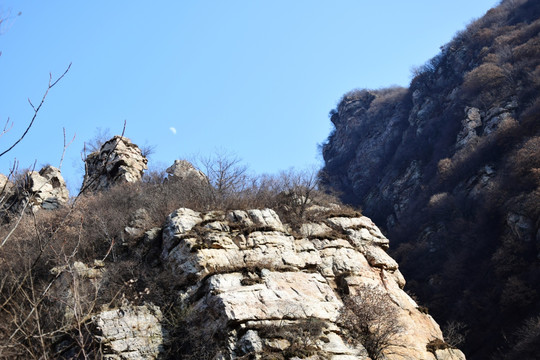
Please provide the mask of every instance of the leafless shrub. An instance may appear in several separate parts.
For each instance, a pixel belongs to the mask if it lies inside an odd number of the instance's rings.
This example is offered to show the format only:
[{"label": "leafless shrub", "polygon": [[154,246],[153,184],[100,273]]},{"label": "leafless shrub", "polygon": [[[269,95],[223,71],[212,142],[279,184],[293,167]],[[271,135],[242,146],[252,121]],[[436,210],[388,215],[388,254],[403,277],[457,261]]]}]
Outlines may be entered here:
[{"label": "leafless shrub", "polygon": [[512,360],[535,359],[540,349],[540,316],[534,316],[523,321],[521,326],[520,326],[509,336],[505,336],[506,344],[506,348],[502,347],[499,350],[497,355],[492,358],[496,360]]},{"label": "leafless shrub", "polygon": [[439,161],[437,166],[438,170],[439,177],[443,180],[447,178],[451,173],[453,170],[453,165],[452,160],[448,158],[444,158]]},{"label": "leafless shrub", "polygon": [[340,313],[339,322],[343,328],[347,330],[347,335],[354,341],[363,345],[372,359],[377,360],[383,359],[388,350],[393,344],[401,329],[397,318],[398,310],[396,306],[390,299],[387,293],[379,289],[366,285],[358,287],[358,294],[346,297],[344,301],[344,306]]},{"label": "leafless shrub", "polygon": [[431,196],[429,201],[428,204],[429,206],[433,207],[440,206],[443,202],[447,201],[448,197],[448,193],[446,192],[442,193],[438,193]]},{"label": "leafless shrub", "polygon": [[428,202],[429,212],[430,210],[431,215],[438,216],[443,216],[452,214],[456,207],[455,202],[453,195],[446,192],[441,193],[437,193],[431,196]]},{"label": "leafless shrub", "polygon": [[197,159],[198,165],[208,177],[210,182],[213,187],[217,197],[221,197],[224,198],[232,194],[240,192],[245,189],[247,181],[247,166],[243,165],[241,159],[236,156],[224,151],[219,151],[212,155]]},{"label": "leafless shrub", "polygon": [[162,168],[150,168],[149,166],[149,170],[145,171],[141,180],[144,184],[145,183],[153,185],[159,185],[164,183],[167,177],[166,169]]},{"label": "leafless shrub", "polygon": [[445,324],[442,330],[443,330],[444,340],[450,347],[455,348],[464,343],[466,336],[467,332],[466,328],[467,328],[466,324],[461,322],[455,321],[450,321]]},{"label": "leafless shrub", "polygon": [[392,104],[396,104],[400,102],[407,93],[407,89],[402,87],[394,86],[390,87],[381,89],[375,91],[376,97],[371,103],[368,112],[374,114],[386,113],[393,108]]},{"label": "leafless shrub", "polygon": [[[81,357],[90,359],[98,347],[89,330],[89,315],[93,313],[97,302],[99,289],[96,282],[89,279],[82,264],[75,261],[81,239],[74,233],[72,238],[63,238],[70,230],[58,231],[57,223],[49,224],[48,221],[59,215],[53,212],[32,216],[25,215],[12,241],[8,242],[0,254],[2,261],[2,282],[4,286],[0,287],[0,322],[4,323],[0,344],[0,357],[15,355],[25,358],[62,358],[57,353],[67,351]],[[63,350],[58,348],[61,341]]]},{"label": "leafless shrub", "polygon": [[515,335],[517,339],[517,343],[514,348],[514,351],[519,353],[520,351],[523,355],[527,354],[529,356],[534,354],[535,356],[538,352],[540,335],[540,317],[536,316],[528,319],[524,321],[523,325],[516,331]]},{"label": "leafless shrub", "polygon": [[223,346],[225,341],[225,329],[211,328],[205,326],[207,319],[207,315],[203,314],[195,314],[193,307],[188,307],[178,304],[172,304],[170,307],[166,308],[164,313],[165,325],[169,330],[168,342],[166,345],[167,351],[164,355],[165,359],[211,360],[215,358],[218,353]]},{"label": "leafless shrub", "polygon": [[100,150],[103,145],[107,141],[112,138],[109,127],[105,129],[101,128],[97,128],[95,131],[95,134],[93,138],[89,140],[84,143],[84,147],[82,151],[84,155],[84,158],[86,158],[86,155]]},{"label": "leafless shrub", "polygon": [[146,144],[142,146],[141,147],[141,153],[143,157],[148,158],[153,154],[155,153],[157,147],[156,145]]},{"label": "leafless shrub", "polygon": [[530,138],[524,143],[520,149],[514,152],[513,160],[511,164],[511,172],[516,175],[516,178],[528,178],[534,181],[537,179],[533,170],[540,168],[540,136],[536,136]]}]

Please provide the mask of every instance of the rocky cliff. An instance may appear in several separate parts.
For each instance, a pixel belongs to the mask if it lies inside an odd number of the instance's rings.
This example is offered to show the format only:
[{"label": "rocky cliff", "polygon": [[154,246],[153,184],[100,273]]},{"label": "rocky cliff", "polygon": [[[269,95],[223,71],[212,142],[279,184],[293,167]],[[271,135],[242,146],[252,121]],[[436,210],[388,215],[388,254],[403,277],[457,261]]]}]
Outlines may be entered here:
[{"label": "rocky cliff", "polygon": [[532,353],[514,353],[513,347],[526,339],[516,334],[540,314],[540,206],[540,97],[540,4],[536,1],[504,1],[441,48],[441,53],[416,71],[409,88],[392,88],[380,90],[355,90],[345,95],[330,115],[335,128],[322,148],[325,161],[323,178],[328,186],[341,193],[344,200],[361,206],[395,243],[393,252],[409,281],[410,287],[441,321],[460,321],[468,327],[466,348],[469,358],[485,359],[496,352],[510,358],[525,358]]},{"label": "rocky cliff", "polygon": [[140,180],[147,167],[148,160],[143,155],[139,147],[132,143],[128,138],[120,136],[116,136],[103,144],[99,150],[88,155],[85,160],[85,174],[82,187],[82,191],[94,191],[108,188],[114,184],[135,182]]},{"label": "rocky cliff", "polygon": [[16,179],[10,179],[6,176],[0,173],[0,213],[5,217],[16,216],[24,212],[37,211],[41,209],[46,209],[51,210],[66,205],[69,199],[69,194],[63,177],[59,169],[53,166],[47,165],[42,168],[39,172],[34,170],[26,171],[16,176]]},{"label": "rocky cliff", "polygon": [[[186,209],[179,209],[170,215],[164,228],[161,258],[182,289],[179,295],[184,300],[182,307],[190,309],[184,321],[195,324],[204,339],[213,338],[225,358],[236,358],[250,354],[254,356],[292,357],[310,354],[320,358],[343,359],[365,359],[368,355],[361,343],[355,346],[350,343],[339,321],[340,311],[343,307],[342,296],[366,287],[386,294],[399,322],[399,329],[392,340],[392,346],[385,350],[388,359],[426,359],[461,358],[458,350],[444,349],[430,352],[427,346],[432,340],[443,339],[439,327],[430,316],[420,311],[417,304],[401,289],[405,283],[396,262],[385,253],[388,241],[368,218],[343,215],[330,211],[317,222],[302,224],[301,231],[295,237],[272,209],[201,213]],[[365,292],[360,296],[371,296]]]},{"label": "rocky cliff", "polygon": [[[99,186],[88,185],[93,191],[81,194],[68,205],[24,215],[0,228],[3,241],[0,246],[0,354],[0,358],[197,359],[296,359],[375,360],[380,359],[463,360],[465,355],[446,341],[436,321],[404,291],[405,281],[396,262],[387,253],[389,241],[370,219],[312,188],[279,188],[277,183],[226,194],[228,200],[217,199],[206,176],[186,161],[177,161],[169,170],[168,178],[137,180],[117,174],[138,174],[144,161],[130,161],[141,158],[138,149],[125,138],[114,137],[88,160],[104,159],[95,172],[87,171],[86,184],[92,177]],[[41,190],[54,188],[50,169],[42,172]],[[281,214],[269,208],[266,204],[274,204]],[[198,196],[208,191],[213,196]]]},{"label": "rocky cliff", "polygon": [[[353,343],[341,316],[344,297],[354,295],[368,298],[374,293],[382,294],[380,301],[388,301],[387,311],[395,315],[396,325],[389,346],[384,349],[385,359],[465,359],[461,352],[448,346],[432,346],[442,342],[443,336],[437,323],[416,304],[402,289],[405,283],[396,262],[385,253],[389,242],[369,218],[352,214],[339,214],[335,209],[319,215],[321,220],[303,224],[299,233],[293,236],[291,230],[272,209],[198,212],[185,208],[181,208],[169,215],[163,229],[153,228],[145,236],[161,244],[162,272],[170,276],[178,298],[176,314],[166,320],[156,304],[134,305],[126,298],[121,307],[98,312],[92,316],[96,336],[108,358],[133,359],[185,356],[186,351],[195,359],[294,358],[327,359],[370,359],[362,343]],[[83,281],[93,282],[98,288],[108,270],[103,264],[89,266],[75,262],[74,267]],[[181,353],[170,353],[172,343]],[[55,273],[68,271],[64,269],[53,269]],[[376,322],[372,326],[385,326]]]}]

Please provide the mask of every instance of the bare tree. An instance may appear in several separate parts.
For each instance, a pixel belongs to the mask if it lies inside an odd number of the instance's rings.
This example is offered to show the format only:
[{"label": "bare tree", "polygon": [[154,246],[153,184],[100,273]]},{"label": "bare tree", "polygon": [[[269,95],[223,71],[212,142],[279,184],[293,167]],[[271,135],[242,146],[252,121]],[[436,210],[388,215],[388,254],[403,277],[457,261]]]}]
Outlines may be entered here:
[{"label": "bare tree", "polygon": [[290,170],[280,173],[278,180],[282,189],[282,194],[285,199],[284,205],[291,217],[295,217],[299,219],[303,219],[306,211],[310,205],[313,205],[316,200],[317,195],[321,194],[318,190],[318,169],[313,167],[302,171]]},{"label": "bare tree", "polygon": [[224,198],[234,193],[238,193],[245,189],[248,183],[247,166],[243,165],[241,159],[235,155],[224,151],[216,151],[213,155],[197,159],[196,163],[207,176],[210,182],[213,187],[218,198]]},{"label": "bare tree", "polygon": [[466,324],[461,322],[455,321],[450,321],[445,324],[442,330],[443,330],[444,338],[445,342],[453,348],[456,348],[464,342],[467,334]]},{"label": "bare tree", "polygon": [[85,142],[84,141],[84,146],[82,151],[83,155],[83,161],[87,155],[94,152],[99,151],[103,144],[112,138],[110,127],[105,129],[99,127],[95,129],[95,134],[93,138]]},{"label": "bare tree", "polygon": [[401,330],[397,317],[398,313],[397,306],[392,302],[387,293],[375,287],[364,285],[359,287],[356,295],[346,297],[344,300],[344,306],[341,310],[339,320],[342,326],[347,330],[348,334],[353,341],[362,344],[368,353],[372,360],[379,360],[384,358],[384,355],[393,344],[393,341]]}]

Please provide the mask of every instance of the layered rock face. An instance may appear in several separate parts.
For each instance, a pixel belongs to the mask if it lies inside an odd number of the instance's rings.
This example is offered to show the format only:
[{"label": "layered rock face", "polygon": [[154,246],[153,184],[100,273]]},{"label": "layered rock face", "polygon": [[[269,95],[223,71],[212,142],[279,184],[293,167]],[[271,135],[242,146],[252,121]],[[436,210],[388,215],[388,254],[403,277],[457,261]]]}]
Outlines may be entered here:
[{"label": "layered rock face", "polygon": [[85,161],[86,165],[86,169],[82,187],[83,191],[94,191],[108,188],[115,184],[127,183],[139,181],[142,177],[143,171],[147,169],[147,159],[142,155],[141,150],[126,137],[116,136],[103,144],[99,151],[89,154]]},{"label": "layered rock face", "polygon": [[153,305],[135,306],[127,305],[118,309],[104,311],[95,316],[92,320],[96,327],[97,331],[96,335],[101,342],[107,345],[107,359],[127,359],[132,360],[157,359],[163,351],[163,344],[167,336],[163,326],[160,324],[163,320],[162,314],[159,308]]},{"label": "layered rock face", "polygon": [[540,315],[540,292],[538,271],[540,255],[539,169],[540,163],[539,78],[538,33],[540,10],[539,2],[522,0],[515,2],[506,1],[473,23],[442,48],[442,52],[418,70],[408,89],[357,90],[344,95],[337,108],[331,111],[331,120],[335,128],[323,148],[325,181],[328,186],[342,193],[345,201],[361,206],[394,242],[394,253],[414,292],[428,305],[439,321],[460,321],[469,325],[467,349],[479,359],[489,358],[496,349],[493,340],[503,333],[514,333],[526,319]]},{"label": "layered rock face", "polygon": [[240,358],[247,354],[259,358],[263,355],[300,351],[287,334],[293,328],[294,338],[315,327],[313,321],[317,321],[317,329],[303,344],[315,350],[316,358],[344,359],[369,359],[363,345],[352,346],[338,321],[343,293],[353,294],[359,286],[368,285],[385,293],[397,311],[400,328],[387,352],[387,359],[465,359],[458,350],[440,350],[436,353],[428,352],[426,345],[435,339],[442,339],[441,331],[432,317],[419,311],[416,303],[402,289],[405,283],[396,262],[385,253],[388,241],[371,221],[364,216],[352,217],[336,214],[322,217],[320,221],[305,224],[295,236],[271,209],[258,210],[200,213],[182,207],[170,215],[163,230],[162,261],[182,291],[183,307],[190,310],[185,321],[199,325],[189,329],[205,339],[220,337],[218,348],[222,358]]},{"label": "layered rock face", "polygon": [[[146,296],[146,302],[137,304],[135,298],[122,296],[121,304],[114,306],[106,305],[81,319],[77,310],[81,304],[81,298],[99,302],[97,297],[105,282],[117,277],[108,270],[113,264],[98,260],[89,265],[79,262],[53,268],[50,272],[58,278],[51,291],[61,295],[60,303],[64,305],[64,322],[71,323],[81,321],[86,329],[92,329],[92,338],[101,355],[108,359],[161,359],[188,355],[196,359],[296,359],[371,360],[370,353],[360,340],[355,342],[343,316],[346,299],[356,299],[377,306],[370,298],[375,293],[379,294],[378,300],[385,303],[395,325],[390,336],[384,340],[384,358],[390,360],[465,360],[464,353],[445,344],[438,324],[403,291],[405,281],[396,263],[386,252],[390,243],[369,218],[346,211],[339,213],[337,207],[332,210],[318,211],[317,219],[303,224],[295,232],[270,209],[200,212],[181,208],[170,214],[163,228],[155,228],[146,232],[140,245],[161,244],[161,272],[169,279],[176,301],[174,311],[168,304],[166,314]],[[75,344],[61,337],[55,344],[55,351],[65,357],[76,357],[81,349]],[[376,319],[369,327],[384,328],[386,324]]]}]

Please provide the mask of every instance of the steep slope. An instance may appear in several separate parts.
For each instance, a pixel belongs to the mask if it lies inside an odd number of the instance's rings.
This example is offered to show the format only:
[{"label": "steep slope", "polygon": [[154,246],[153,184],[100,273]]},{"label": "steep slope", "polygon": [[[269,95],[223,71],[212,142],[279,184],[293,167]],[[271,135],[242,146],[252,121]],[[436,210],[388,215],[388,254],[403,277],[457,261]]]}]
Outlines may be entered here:
[{"label": "steep slope", "polygon": [[[147,163],[137,146],[124,137],[114,137],[87,159],[85,186],[80,195],[68,202],[56,201],[57,207],[37,205],[5,217],[0,229],[0,358],[15,359],[245,359],[380,360],[465,360],[464,355],[445,341],[436,321],[402,289],[405,283],[396,263],[386,252],[389,242],[371,220],[312,187],[307,187],[298,179],[270,178],[256,179],[231,192],[217,191],[208,177],[186,161],[176,161],[167,171],[169,175],[140,178]],[[27,187],[23,204],[40,204],[39,199],[62,195],[59,170],[49,170],[32,183],[40,184],[39,188]],[[18,189],[20,184],[9,184],[6,179],[5,189]],[[32,171],[25,178],[37,175]]]},{"label": "steep slope", "polygon": [[182,307],[190,309],[183,322],[192,325],[186,329],[177,329],[183,339],[189,333],[188,341],[199,345],[206,342],[206,350],[213,347],[227,358],[240,358],[248,354],[278,359],[315,354],[317,359],[364,359],[371,352],[360,344],[355,347],[348,339],[339,315],[345,293],[369,297],[371,292],[381,292],[390,299],[387,310],[396,316],[398,328],[389,348],[384,351],[389,359],[461,359],[460,351],[448,349],[430,352],[427,345],[433,340],[443,338],[438,326],[430,316],[421,312],[416,304],[400,287],[405,284],[395,262],[384,252],[389,242],[367,217],[340,214],[333,210],[322,216],[320,221],[304,223],[300,234],[293,236],[274,211],[269,209],[257,210],[201,213],[183,208],[171,214],[163,230],[163,250],[161,257],[181,289]]},{"label": "steep slope", "polygon": [[416,293],[439,320],[465,322],[469,329],[465,349],[469,358],[484,359],[496,352],[513,359],[510,349],[524,338],[514,336],[526,321],[532,334],[537,331],[533,321],[540,313],[540,56],[540,3],[536,1],[504,1],[441,48],[441,53],[418,70],[408,89],[356,90],[344,95],[337,108],[330,113],[335,129],[323,147],[325,166],[322,177],[328,186],[340,192],[344,200],[361,206],[397,245],[392,253],[401,265],[412,292]]}]

